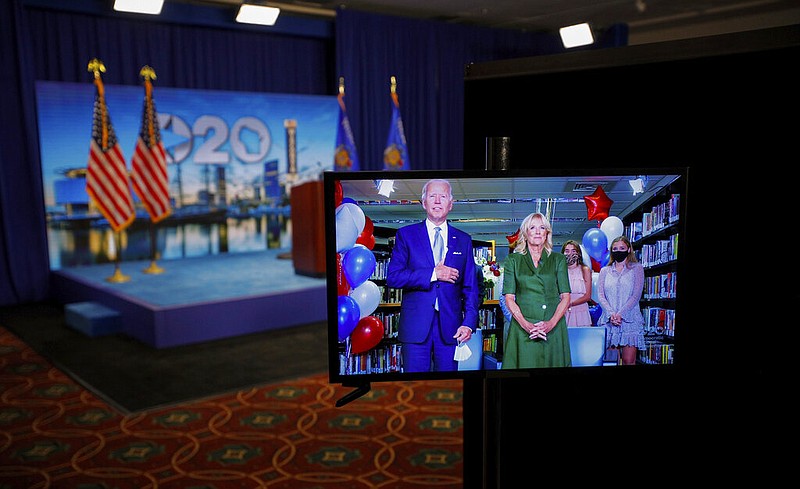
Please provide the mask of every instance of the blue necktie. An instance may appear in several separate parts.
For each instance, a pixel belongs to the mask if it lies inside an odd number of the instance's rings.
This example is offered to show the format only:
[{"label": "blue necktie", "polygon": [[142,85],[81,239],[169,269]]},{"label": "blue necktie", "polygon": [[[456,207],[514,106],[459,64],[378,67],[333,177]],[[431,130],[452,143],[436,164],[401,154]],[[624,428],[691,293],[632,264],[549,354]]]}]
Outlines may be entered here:
[{"label": "blue necktie", "polygon": [[443,240],[441,234],[441,228],[437,226],[435,229],[435,233],[433,247],[434,257],[435,261],[435,265],[438,265],[442,260],[444,252]]},{"label": "blue necktie", "polygon": [[[444,252],[444,248],[443,241],[441,234],[441,228],[437,226],[435,229],[435,233],[433,247],[433,251],[435,262],[435,266],[439,264],[442,260]],[[439,310],[438,303],[438,296],[436,300],[434,306],[437,311]]]}]

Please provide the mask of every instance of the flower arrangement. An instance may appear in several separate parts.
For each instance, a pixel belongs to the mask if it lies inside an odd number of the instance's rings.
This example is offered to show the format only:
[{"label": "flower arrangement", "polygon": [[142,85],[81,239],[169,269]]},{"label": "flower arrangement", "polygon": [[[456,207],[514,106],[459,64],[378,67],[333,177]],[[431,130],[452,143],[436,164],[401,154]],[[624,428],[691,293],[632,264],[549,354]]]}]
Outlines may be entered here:
[{"label": "flower arrangement", "polygon": [[485,299],[488,298],[489,292],[500,280],[504,269],[494,260],[488,260],[484,257],[478,257],[474,260],[478,269],[478,278],[481,297]]}]

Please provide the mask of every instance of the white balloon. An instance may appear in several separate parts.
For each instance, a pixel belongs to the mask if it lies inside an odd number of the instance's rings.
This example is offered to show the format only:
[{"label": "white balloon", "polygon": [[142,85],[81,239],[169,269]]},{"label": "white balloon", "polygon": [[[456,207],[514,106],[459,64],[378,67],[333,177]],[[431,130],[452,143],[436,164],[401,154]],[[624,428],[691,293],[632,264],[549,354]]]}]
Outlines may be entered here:
[{"label": "white balloon", "polygon": [[349,296],[360,306],[360,319],[370,314],[375,311],[380,303],[381,293],[379,288],[374,282],[367,280],[360,285],[349,292]]},{"label": "white balloon", "polygon": [[608,243],[609,250],[613,240],[623,235],[624,231],[624,225],[621,219],[615,216],[607,216],[602,222],[600,226],[601,231],[606,235]]},{"label": "white balloon", "polygon": [[589,266],[591,269],[592,265],[591,262],[591,258],[588,252],[584,246],[579,244],[583,264]]},{"label": "white balloon", "polygon": [[340,205],[337,209],[337,215],[340,211],[343,212],[347,212],[352,219],[354,223],[359,235],[363,232],[366,222],[366,218],[364,213],[362,209],[357,205],[353,203],[347,202]]},{"label": "white balloon", "polygon": [[337,252],[342,252],[348,250],[354,246],[365,225],[365,217],[363,212],[357,205],[350,203],[345,203],[338,206],[335,213],[336,231],[336,248]]}]

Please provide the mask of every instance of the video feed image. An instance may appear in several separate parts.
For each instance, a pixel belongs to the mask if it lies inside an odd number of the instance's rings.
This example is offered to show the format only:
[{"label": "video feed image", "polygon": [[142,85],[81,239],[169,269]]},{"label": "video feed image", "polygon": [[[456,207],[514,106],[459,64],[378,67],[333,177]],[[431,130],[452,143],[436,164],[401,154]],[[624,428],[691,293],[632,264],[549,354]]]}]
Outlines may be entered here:
[{"label": "video feed image", "polygon": [[569,368],[603,369],[675,364],[681,328],[677,327],[680,261],[684,238],[687,167],[630,170],[506,172],[502,173],[448,171],[325,173],[328,277],[330,377],[332,381],[461,377],[477,373]]}]

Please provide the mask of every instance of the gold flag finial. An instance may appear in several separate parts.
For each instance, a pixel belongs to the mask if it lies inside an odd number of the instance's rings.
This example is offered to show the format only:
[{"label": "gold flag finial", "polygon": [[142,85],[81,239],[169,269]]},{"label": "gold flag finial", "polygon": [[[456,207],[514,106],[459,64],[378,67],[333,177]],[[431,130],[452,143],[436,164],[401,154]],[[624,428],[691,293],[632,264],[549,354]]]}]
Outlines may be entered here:
[{"label": "gold flag finial", "polygon": [[391,93],[394,94],[396,93],[397,82],[395,76],[391,76],[390,80],[391,82]]},{"label": "gold flag finial", "polygon": [[139,75],[145,79],[148,80],[154,80],[156,79],[156,75],[155,70],[151,67],[147,65],[146,65],[141,68]]},{"label": "gold flag finial", "polygon": [[100,78],[100,72],[105,73],[106,69],[103,63],[98,58],[93,58],[88,65],[88,71],[93,72],[95,78]]},{"label": "gold flag finial", "polygon": [[340,77],[339,80],[339,94],[344,95],[345,91],[344,86],[344,77]]},{"label": "gold flag finial", "polygon": [[[144,82],[146,102],[146,109],[151,115],[154,111],[152,100],[152,80],[156,79],[155,70],[148,65],[144,65],[141,69],[139,74],[143,78]],[[155,140],[155,127],[153,117],[147,117],[147,129],[150,143],[147,144],[153,144]]]}]

